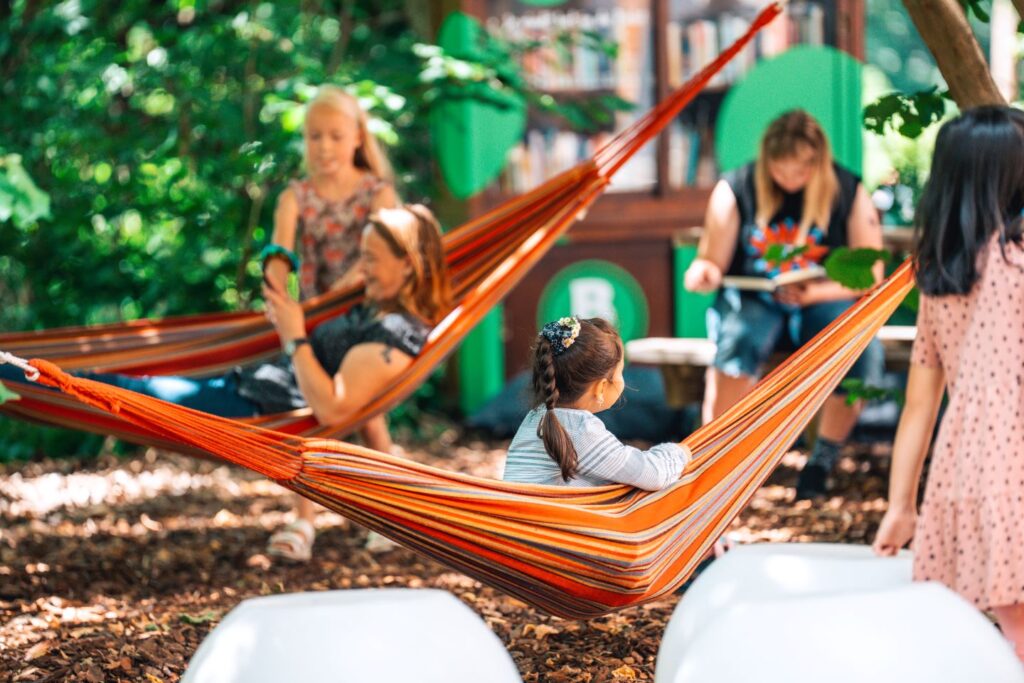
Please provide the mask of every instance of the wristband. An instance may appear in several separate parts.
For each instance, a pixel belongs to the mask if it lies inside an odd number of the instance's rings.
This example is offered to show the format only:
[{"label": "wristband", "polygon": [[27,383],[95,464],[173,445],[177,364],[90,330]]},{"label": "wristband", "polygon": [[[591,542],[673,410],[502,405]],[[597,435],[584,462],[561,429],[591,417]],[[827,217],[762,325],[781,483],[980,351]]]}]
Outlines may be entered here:
[{"label": "wristband", "polygon": [[298,255],[294,252],[280,245],[271,243],[267,245],[262,251],[259,258],[265,270],[266,261],[271,258],[285,258],[290,262],[293,272],[298,272],[300,267],[300,261]]}]

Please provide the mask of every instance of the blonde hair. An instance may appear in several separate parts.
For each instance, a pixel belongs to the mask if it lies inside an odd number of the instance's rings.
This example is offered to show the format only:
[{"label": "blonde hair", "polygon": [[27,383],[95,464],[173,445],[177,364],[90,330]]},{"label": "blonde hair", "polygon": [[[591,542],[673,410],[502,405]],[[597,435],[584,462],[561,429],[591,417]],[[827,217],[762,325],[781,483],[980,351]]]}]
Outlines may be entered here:
[{"label": "blonde hair", "polygon": [[[399,258],[408,257],[411,266],[412,274],[392,303],[392,308],[402,308],[433,324],[437,324],[452,308],[450,283],[442,240],[441,227],[431,211],[423,205],[413,204],[391,209],[382,209],[370,215],[369,225],[388,245],[392,253]],[[412,221],[400,214],[411,214]]]},{"label": "blonde hair", "polygon": [[369,118],[355,97],[340,87],[332,85],[323,85],[318,88],[316,96],[307,103],[306,114],[317,106],[326,106],[350,118],[356,122],[359,133],[361,144],[356,150],[353,162],[355,166],[368,171],[378,178],[390,182],[394,180],[391,166],[376,138],[369,129]]},{"label": "blonde hair", "polygon": [[827,230],[839,185],[833,165],[833,157],[829,141],[819,122],[804,110],[796,109],[783,114],[770,123],[762,139],[760,152],[755,167],[755,185],[757,200],[756,221],[765,226],[782,206],[783,194],[772,179],[768,167],[769,162],[791,158],[797,154],[801,145],[806,145],[815,152],[815,168],[804,191],[803,207],[800,222],[800,243],[804,240],[813,224]]}]

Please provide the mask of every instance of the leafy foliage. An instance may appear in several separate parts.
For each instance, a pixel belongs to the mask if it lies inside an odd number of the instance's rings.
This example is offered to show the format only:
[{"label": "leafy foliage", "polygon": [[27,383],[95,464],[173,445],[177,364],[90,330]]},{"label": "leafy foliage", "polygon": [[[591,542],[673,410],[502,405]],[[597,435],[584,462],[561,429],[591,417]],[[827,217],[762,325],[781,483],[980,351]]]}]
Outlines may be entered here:
[{"label": "leafy foliage", "polygon": [[[0,125],[5,132],[0,151],[0,330],[25,330],[249,307],[258,290],[258,268],[252,258],[270,235],[275,194],[302,171],[302,106],[322,83],[338,83],[353,92],[373,117],[373,132],[383,142],[398,174],[399,191],[407,201],[425,201],[442,193],[433,177],[427,110],[440,97],[503,98],[515,92],[582,126],[601,115],[578,113],[590,104],[549,104],[523,80],[514,59],[518,46],[500,45],[477,59],[453,59],[428,41],[424,5],[406,0],[290,0],[275,3],[246,0],[132,0],[116,3],[93,0],[68,0],[58,3],[0,2]],[[52,453],[70,452],[88,441],[79,435],[56,442],[31,427],[0,421],[0,459],[15,440],[30,452],[36,442]],[[626,106],[610,100],[603,106]]]},{"label": "leafy foliage", "polygon": [[863,117],[865,127],[872,132],[883,134],[887,128],[898,131],[902,135],[909,138],[918,138],[926,128],[942,119],[945,114],[947,101],[951,101],[948,89],[940,91],[937,85],[929,89],[909,94],[897,92],[886,94],[864,108]]},{"label": "leafy foliage", "polygon": [[805,245],[796,246],[792,245],[774,243],[769,245],[765,252],[764,259],[766,262],[774,266],[780,266],[798,257],[807,251],[809,247]]},{"label": "leafy foliage", "polygon": [[[963,6],[965,13],[969,16],[973,13],[976,18],[982,22],[990,22],[990,14],[985,8],[985,4],[984,0],[960,0],[960,4]],[[988,2],[989,6],[991,6],[991,2]]]},{"label": "leafy foliage", "polygon": [[824,265],[829,278],[848,288],[858,290],[866,289],[875,284],[875,279],[872,269],[879,260],[887,263],[891,258],[889,251],[863,248],[854,249],[845,247],[841,247],[832,251],[826,260]]},{"label": "leafy foliage", "polygon": [[874,386],[866,383],[862,379],[843,379],[841,386],[846,393],[845,403],[852,406],[859,400],[870,401],[885,401],[892,400],[902,407],[906,398],[903,392],[897,389]]},{"label": "leafy foliage", "polygon": [[0,384],[0,404],[1,404],[7,401],[15,400],[19,398],[18,394],[9,390],[4,384]]}]

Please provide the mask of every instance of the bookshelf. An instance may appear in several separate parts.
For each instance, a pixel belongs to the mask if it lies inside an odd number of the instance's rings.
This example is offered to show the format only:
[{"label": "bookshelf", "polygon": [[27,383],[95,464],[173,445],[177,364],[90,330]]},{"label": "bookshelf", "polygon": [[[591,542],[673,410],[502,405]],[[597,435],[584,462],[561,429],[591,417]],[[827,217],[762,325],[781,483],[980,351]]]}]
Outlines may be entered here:
[{"label": "bookshelf", "polygon": [[[524,140],[510,152],[508,166],[500,182],[501,190],[512,195],[528,191],[550,177],[588,158],[610,138],[612,133],[627,126],[654,104],[656,94],[654,62],[653,19],[650,0],[593,0],[543,7],[510,0],[492,0],[483,4],[487,12],[485,26],[491,34],[519,45],[537,44],[538,48],[524,52],[520,64],[529,83],[555,99],[617,97],[636,105],[632,111],[616,113],[602,129],[583,132],[571,130],[549,117],[531,117]],[[652,191],[657,185],[657,150],[653,148],[641,151],[622,172],[610,189],[614,192]],[[601,46],[616,46],[617,52],[614,56]]]},{"label": "bookshelf", "polygon": [[[617,112],[601,129],[577,133],[547,114],[531,112],[522,141],[508,154],[508,163],[499,180],[465,204],[469,215],[478,214],[510,195],[526,191],[552,175],[590,156],[596,148],[701,68],[743,32],[764,3],[760,0],[547,0],[461,0],[455,7],[479,20],[491,33],[517,42],[530,41],[538,46],[520,59],[525,78],[554,99],[616,96],[636,104],[634,110]],[[522,370],[537,325],[538,307],[548,282],[580,260],[605,261],[635,276],[648,307],[648,335],[672,335],[679,327],[676,316],[678,254],[673,241],[702,222],[708,195],[719,175],[714,148],[716,118],[729,88],[758,62],[797,44],[832,45],[863,60],[864,0],[791,0],[784,15],[770,26],[667,129],[628,164],[587,215],[507,298],[500,327],[508,376]],[[613,59],[598,48],[602,41],[618,44],[618,55]]]}]

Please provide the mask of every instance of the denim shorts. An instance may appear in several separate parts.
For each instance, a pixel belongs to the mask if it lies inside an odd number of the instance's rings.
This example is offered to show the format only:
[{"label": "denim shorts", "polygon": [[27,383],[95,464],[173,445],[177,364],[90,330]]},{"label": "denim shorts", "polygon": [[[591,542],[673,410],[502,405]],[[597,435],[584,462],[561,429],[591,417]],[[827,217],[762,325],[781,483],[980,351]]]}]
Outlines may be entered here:
[{"label": "denim shorts", "polygon": [[[725,374],[734,377],[745,376],[758,377],[762,368],[775,350],[792,351],[806,343],[851,306],[855,300],[830,301],[800,308],[779,304],[769,293],[743,291],[733,288],[721,289],[706,315],[709,338],[717,344],[713,366]],[[868,384],[878,384],[884,369],[884,350],[877,339],[871,342],[845,377],[859,379]]]}]

